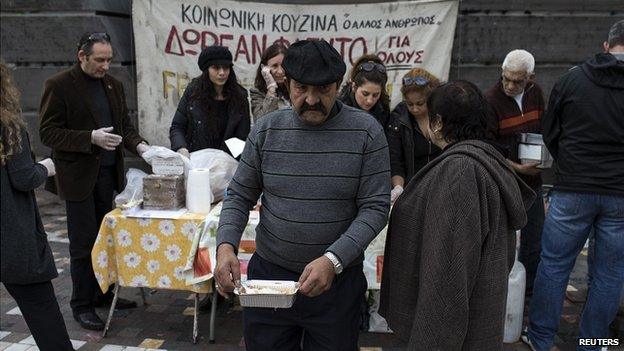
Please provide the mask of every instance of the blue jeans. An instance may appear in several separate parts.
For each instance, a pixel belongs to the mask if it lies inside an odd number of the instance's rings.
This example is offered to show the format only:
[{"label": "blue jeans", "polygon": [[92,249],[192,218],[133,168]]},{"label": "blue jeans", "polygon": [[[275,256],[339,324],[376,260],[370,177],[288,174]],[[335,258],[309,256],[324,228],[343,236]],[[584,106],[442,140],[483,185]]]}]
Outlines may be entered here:
[{"label": "blue jeans", "polygon": [[[580,338],[606,338],[608,334],[608,327],[617,313],[621,289],[624,282],[624,197],[564,192],[555,191],[552,196],[551,203],[546,218],[542,235],[542,251],[529,312],[529,322],[528,335],[534,347],[538,350],[549,350],[558,328],[564,297],[570,274],[576,259],[588,237],[592,226],[595,230],[595,254],[588,298],[582,313],[580,325]],[[578,350],[597,350],[597,347],[578,346]]]}]

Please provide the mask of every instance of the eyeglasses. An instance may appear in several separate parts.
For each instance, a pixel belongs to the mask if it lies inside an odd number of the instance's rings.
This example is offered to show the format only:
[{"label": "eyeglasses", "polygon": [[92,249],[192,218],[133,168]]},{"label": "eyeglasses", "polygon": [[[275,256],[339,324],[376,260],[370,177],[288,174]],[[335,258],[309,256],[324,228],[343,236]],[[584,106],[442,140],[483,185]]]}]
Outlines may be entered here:
[{"label": "eyeglasses", "polygon": [[406,86],[415,85],[420,86],[424,86],[428,84],[430,82],[427,78],[420,76],[416,76],[418,77],[404,77],[402,81],[403,85]]},{"label": "eyeglasses", "polygon": [[92,42],[98,42],[105,41],[110,43],[111,39],[109,34],[105,32],[97,32],[91,34],[79,44],[79,48],[82,49],[87,43]]},{"label": "eyeglasses", "polygon": [[358,67],[358,71],[362,71],[371,72],[376,69],[379,73],[385,74],[386,72],[386,67],[383,65],[372,61],[368,61],[363,63]]}]

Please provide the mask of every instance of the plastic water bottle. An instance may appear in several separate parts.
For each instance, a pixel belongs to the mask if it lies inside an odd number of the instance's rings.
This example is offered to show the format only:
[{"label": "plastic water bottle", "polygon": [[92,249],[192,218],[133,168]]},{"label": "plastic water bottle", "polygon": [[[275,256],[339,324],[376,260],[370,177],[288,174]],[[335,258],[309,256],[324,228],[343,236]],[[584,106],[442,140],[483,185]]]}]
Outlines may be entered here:
[{"label": "plastic water bottle", "polygon": [[512,343],[516,342],[520,339],[522,327],[523,319],[526,278],[526,272],[524,266],[518,261],[519,241],[519,230],[517,233],[517,241],[514,265],[509,275],[505,322],[504,335],[503,343]]}]

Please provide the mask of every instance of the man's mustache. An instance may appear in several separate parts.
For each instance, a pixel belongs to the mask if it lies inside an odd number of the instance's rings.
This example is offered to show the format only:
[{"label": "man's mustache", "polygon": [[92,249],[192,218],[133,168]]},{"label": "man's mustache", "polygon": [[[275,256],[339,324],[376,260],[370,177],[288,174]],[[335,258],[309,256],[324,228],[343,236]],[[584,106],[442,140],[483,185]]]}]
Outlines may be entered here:
[{"label": "man's mustache", "polygon": [[316,111],[320,112],[324,114],[327,114],[327,112],[325,108],[320,102],[316,104],[312,105],[310,105],[304,102],[300,110],[300,113],[303,113],[307,111]]}]

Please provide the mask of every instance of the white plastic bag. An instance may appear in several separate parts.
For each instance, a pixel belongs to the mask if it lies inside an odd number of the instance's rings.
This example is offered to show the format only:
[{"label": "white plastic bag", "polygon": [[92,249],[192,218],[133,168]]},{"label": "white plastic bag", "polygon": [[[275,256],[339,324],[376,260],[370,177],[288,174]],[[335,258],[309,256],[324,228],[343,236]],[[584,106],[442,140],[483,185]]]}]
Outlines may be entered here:
[{"label": "white plastic bag", "polygon": [[142,157],[148,164],[152,165],[154,159],[158,157],[165,158],[181,158],[185,165],[185,169],[190,169],[190,160],[186,157],[165,147],[161,146],[151,146],[145,153],[143,153]]},{"label": "white plastic bag", "polygon": [[[220,201],[224,196],[224,192],[229,184],[237,169],[238,163],[232,156],[221,150],[208,148],[190,153],[190,169],[203,168],[209,169],[210,187],[213,194],[213,201]],[[184,174],[188,174],[187,170]]]},{"label": "white plastic bag", "polygon": [[378,312],[379,308],[380,296],[380,290],[370,290],[369,301],[369,327],[368,331],[378,333],[394,333],[389,327],[387,321]]},{"label": "white plastic bag", "polygon": [[143,199],[143,178],[147,176],[146,173],[138,169],[130,168],[126,174],[127,184],[123,191],[115,197],[115,203],[117,207],[130,206],[134,201],[138,201]]},{"label": "white plastic bag", "polygon": [[216,247],[216,238],[210,235],[210,223],[207,221],[203,221],[200,225],[200,230],[197,230],[193,238],[193,242],[183,271],[185,277],[186,285],[198,284],[206,282],[213,277],[212,269],[216,266],[215,259],[215,253],[210,251]]},{"label": "white plastic bag", "polygon": [[185,167],[185,179],[188,180],[189,169],[204,168],[210,169],[210,187],[213,194],[213,201],[219,201],[223,199],[225,191],[236,170],[238,163],[230,154],[218,149],[204,149],[192,152],[190,155],[190,159],[165,147],[159,146],[151,146],[142,156],[148,164],[152,164],[153,160],[157,157],[167,158],[178,157],[184,162]]}]

